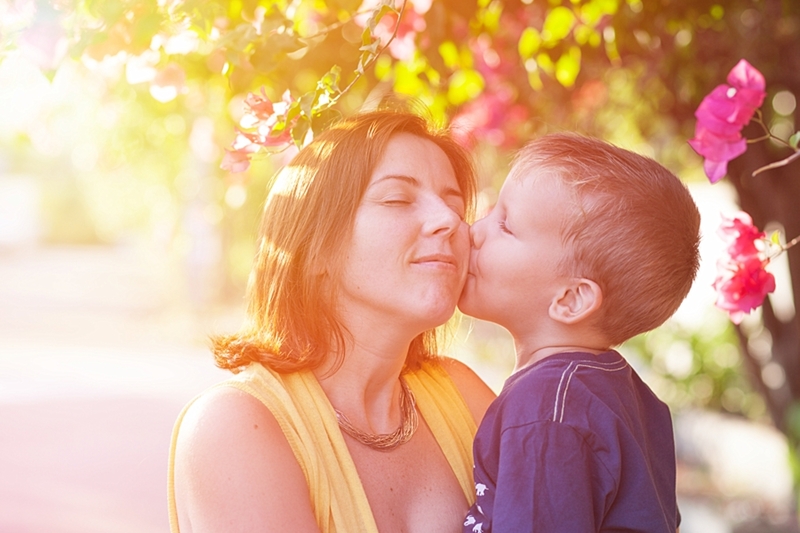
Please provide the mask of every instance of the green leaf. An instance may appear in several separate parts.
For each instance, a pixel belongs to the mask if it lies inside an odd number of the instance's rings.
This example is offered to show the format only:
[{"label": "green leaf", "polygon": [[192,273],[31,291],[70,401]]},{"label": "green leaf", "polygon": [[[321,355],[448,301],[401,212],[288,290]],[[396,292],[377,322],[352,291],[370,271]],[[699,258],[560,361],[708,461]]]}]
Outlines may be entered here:
[{"label": "green leaf", "polygon": [[372,32],[374,28],[372,29],[367,25],[362,32],[362,45],[367,46],[371,44],[377,38],[374,37]]},{"label": "green leaf", "polygon": [[573,31],[576,42],[580,45],[586,45],[587,43],[594,47],[600,46],[601,38],[599,32],[589,26],[582,24],[577,24]]},{"label": "green leaf", "polygon": [[528,81],[530,86],[535,90],[541,90],[543,87],[543,83],[539,74],[538,70],[528,71]]},{"label": "green leaf", "polygon": [[[794,401],[787,411],[786,418],[787,432],[791,439],[796,443],[800,440],[800,402]],[[794,450],[794,460],[796,463],[798,459],[797,454],[798,451],[796,447]],[[799,464],[794,466],[800,466]]]},{"label": "green leaf", "polygon": [[499,23],[503,8],[503,3],[497,0],[492,0],[486,7],[479,10],[477,14],[477,20],[480,25],[490,33],[495,33],[499,27]]},{"label": "green leaf", "polygon": [[563,39],[569,34],[575,22],[575,16],[571,9],[561,6],[553,9],[548,15],[543,25],[542,36],[543,40],[549,44],[554,44]]},{"label": "green leaf", "polygon": [[451,41],[444,41],[439,47],[439,52],[446,66],[451,69],[456,69],[459,65],[459,52],[457,46]]},{"label": "green leaf", "polygon": [[607,15],[612,15],[616,13],[619,7],[619,0],[593,0],[580,7],[580,19],[587,25],[594,27]]},{"label": "green leaf", "polygon": [[522,33],[518,42],[518,49],[520,57],[524,60],[533,56],[533,54],[537,53],[542,41],[541,36],[535,28],[529,27],[522,31]]},{"label": "green leaf", "polygon": [[377,53],[380,47],[380,40],[376,38],[374,41],[368,44],[364,44],[358,49],[363,52],[366,52],[373,55]]},{"label": "green leaf", "polygon": [[546,73],[552,75],[555,69],[555,67],[550,57],[547,53],[541,52],[536,57],[536,63],[538,67]]},{"label": "green leaf", "polygon": [[373,33],[378,23],[386,13],[398,11],[394,8],[394,0],[382,0],[373,10],[367,23],[366,28],[368,28],[371,33]]},{"label": "green leaf", "polygon": [[412,71],[407,62],[399,62],[395,64],[395,70],[394,91],[400,94],[405,94],[414,96],[418,96],[425,91],[425,85],[420,79],[416,72]]},{"label": "green leaf", "polygon": [[313,116],[311,125],[313,133],[317,134],[325,130],[333,123],[342,119],[342,112],[332,108],[326,108]]},{"label": "green leaf", "polygon": [[792,135],[791,135],[789,139],[789,143],[792,148],[796,150],[798,149],[798,145],[800,142],[800,130]]},{"label": "green leaf", "polygon": [[153,36],[159,31],[162,19],[161,15],[157,13],[151,13],[141,17],[136,21],[133,36],[132,44],[138,49],[143,49],[149,47]]},{"label": "green leaf", "polygon": [[316,96],[316,92],[310,92],[302,95],[298,100],[298,102],[301,114],[301,117],[312,117],[312,106]]},{"label": "green leaf", "polygon": [[359,0],[328,0],[326,3],[331,10],[348,12],[352,12],[358,9],[362,2]]},{"label": "green leaf", "polygon": [[426,67],[423,73],[427,79],[430,85],[437,87],[441,82],[441,74],[435,69],[431,67]]},{"label": "green leaf", "polygon": [[289,106],[286,112],[286,117],[285,119],[288,124],[292,119],[300,114],[301,110],[299,101],[295,99]]},{"label": "green leaf", "polygon": [[309,130],[311,123],[309,119],[305,116],[301,116],[292,128],[291,131],[292,138],[296,146],[301,147],[303,146],[306,135]]},{"label": "green leaf", "polygon": [[375,68],[374,70],[376,78],[380,81],[384,81],[387,77],[391,75],[392,71],[392,59],[388,55],[384,55],[379,57],[375,64]]},{"label": "green leaf", "polygon": [[483,77],[477,71],[473,70],[462,69],[454,73],[450,80],[448,88],[448,100],[454,105],[459,105],[471,100],[478,96],[483,91],[484,85]]},{"label": "green leaf", "polygon": [[555,78],[565,87],[572,87],[580,70],[581,56],[580,48],[573,46],[557,60],[555,67]]},{"label": "green leaf", "polygon": [[337,65],[333,65],[329,71],[317,82],[317,92],[323,91],[334,96],[341,94],[341,89],[339,88],[339,84],[341,76],[341,68]]}]

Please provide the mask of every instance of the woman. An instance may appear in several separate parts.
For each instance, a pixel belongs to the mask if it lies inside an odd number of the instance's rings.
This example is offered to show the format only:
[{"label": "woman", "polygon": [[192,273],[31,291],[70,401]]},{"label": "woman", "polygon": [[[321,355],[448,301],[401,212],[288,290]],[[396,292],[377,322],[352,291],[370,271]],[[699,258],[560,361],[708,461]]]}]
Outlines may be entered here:
[{"label": "woman", "polygon": [[214,347],[218,365],[241,373],[197,398],[184,412],[175,427],[170,464],[170,510],[172,531],[200,533],[210,531],[375,532],[459,531],[465,512],[473,500],[471,446],[476,426],[494,395],[472,371],[456,361],[435,356],[435,328],[445,323],[452,315],[466,276],[469,247],[467,218],[475,195],[474,176],[468,157],[448,135],[432,131],[421,117],[394,111],[376,111],[341,121],[302,150],[277,177],[267,198],[249,290],[248,324],[238,335],[216,339]]}]

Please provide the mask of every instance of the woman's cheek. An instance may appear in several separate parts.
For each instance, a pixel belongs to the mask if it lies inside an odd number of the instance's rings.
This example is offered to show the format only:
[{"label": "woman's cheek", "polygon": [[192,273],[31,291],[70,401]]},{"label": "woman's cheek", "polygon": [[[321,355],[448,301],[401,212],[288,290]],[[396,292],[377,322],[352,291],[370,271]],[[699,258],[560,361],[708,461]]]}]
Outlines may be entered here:
[{"label": "woman's cheek", "polygon": [[462,284],[465,279],[468,271],[469,265],[471,246],[469,232],[469,226],[466,222],[462,222],[460,227],[454,236],[453,252],[459,260],[459,263],[461,267]]}]

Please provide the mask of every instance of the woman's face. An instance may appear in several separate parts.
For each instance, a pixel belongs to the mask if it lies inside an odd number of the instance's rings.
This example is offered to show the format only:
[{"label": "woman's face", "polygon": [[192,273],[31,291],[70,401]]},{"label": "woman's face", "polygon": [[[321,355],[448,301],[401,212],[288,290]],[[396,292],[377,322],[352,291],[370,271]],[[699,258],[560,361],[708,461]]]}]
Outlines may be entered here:
[{"label": "woman's face", "polygon": [[469,248],[468,226],[464,221],[465,205],[455,174],[446,154],[435,143],[410,134],[401,133],[392,137],[371,176],[370,182],[357,210],[351,240],[346,246],[339,295],[339,311],[346,324],[353,320],[404,325],[414,329],[414,335],[442,324],[451,317],[466,277]]}]

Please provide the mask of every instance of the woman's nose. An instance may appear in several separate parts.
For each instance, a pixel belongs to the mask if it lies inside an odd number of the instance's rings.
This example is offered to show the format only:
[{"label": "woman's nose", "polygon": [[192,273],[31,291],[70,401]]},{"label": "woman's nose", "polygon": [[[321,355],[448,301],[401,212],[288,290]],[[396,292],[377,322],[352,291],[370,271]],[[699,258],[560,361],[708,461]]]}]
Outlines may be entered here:
[{"label": "woman's nose", "polygon": [[443,201],[439,200],[431,203],[431,208],[428,214],[428,226],[433,234],[451,234],[457,230],[460,226],[464,222],[459,214],[453,208]]}]

